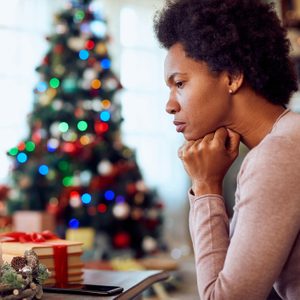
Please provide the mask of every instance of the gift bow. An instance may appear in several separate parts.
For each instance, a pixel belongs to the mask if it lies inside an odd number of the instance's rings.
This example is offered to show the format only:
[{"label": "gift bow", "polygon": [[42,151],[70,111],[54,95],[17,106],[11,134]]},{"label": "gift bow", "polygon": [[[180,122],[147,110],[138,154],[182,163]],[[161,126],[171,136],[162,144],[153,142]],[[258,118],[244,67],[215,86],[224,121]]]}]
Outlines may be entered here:
[{"label": "gift bow", "polygon": [[47,230],[40,233],[36,232],[29,233],[21,232],[15,232],[5,233],[0,235],[0,241],[10,242],[18,242],[25,243],[29,242],[40,243],[47,241],[47,240],[58,239],[58,238],[55,234],[50,231]]},{"label": "gift bow", "polygon": [[[41,243],[45,242],[53,248],[53,253],[55,276],[56,286],[61,287],[65,287],[68,281],[68,268],[67,249],[67,245],[55,245],[55,240],[59,238],[54,234],[50,231],[44,231],[40,233],[34,232],[30,233],[20,232],[12,232],[8,233],[0,234],[0,242],[9,242],[32,243]],[[54,244],[51,244],[51,240],[54,240]],[[49,243],[46,242],[49,241]]]}]

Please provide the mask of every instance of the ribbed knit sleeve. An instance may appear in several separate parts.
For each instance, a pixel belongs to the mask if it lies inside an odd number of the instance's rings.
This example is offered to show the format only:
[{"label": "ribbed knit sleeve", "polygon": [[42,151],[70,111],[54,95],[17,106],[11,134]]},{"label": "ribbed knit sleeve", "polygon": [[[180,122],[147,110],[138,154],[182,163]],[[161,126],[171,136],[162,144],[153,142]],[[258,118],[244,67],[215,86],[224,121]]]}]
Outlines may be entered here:
[{"label": "ribbed knit sleeve", "polygon": [[[267,298],[273,284],[282,272],[292,250],[298,234],[300,225],[300,160],[299,151],[295,151],[295,147],[300,147],[299,145],[284,137],[268,136],[262,143],[253,150],[245,160],[241,168],[238,180],[239,197],[236,201],[236,205],[234,214],[235,222],[231,239],[229,237],[229,226],[223,198],[219,195],[206,195],[198,197],[189,193],[190,206],[189,225],[194,248],[198,287],[201,300],[213,299],[222,300],[263,300]],[[299,288],[294,289],[283,286],[282,290],[289,294],[289,299],[296,299]]]}]

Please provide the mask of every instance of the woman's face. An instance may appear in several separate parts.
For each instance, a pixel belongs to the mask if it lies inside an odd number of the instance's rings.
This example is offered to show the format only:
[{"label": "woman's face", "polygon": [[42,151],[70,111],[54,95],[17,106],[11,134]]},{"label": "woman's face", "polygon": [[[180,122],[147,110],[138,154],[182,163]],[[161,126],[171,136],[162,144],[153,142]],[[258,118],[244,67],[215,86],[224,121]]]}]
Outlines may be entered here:
[{"label": "woman's face", "polygon": [[178,132],[182,132],[186,140],[196,140],[202,138],[207,134],[215,131],[218,127],[226,126],[231,104],[228,83],[229,82],[227,74],[224,72],[219,75],[213,75],[204,62],[198,62],[186,56],[185,52],[181,44],[177,43],[169,49],[165,62],[165,80],[170,89],[170,95],[166,107],[167,112],[174,115],[174,123]]}]

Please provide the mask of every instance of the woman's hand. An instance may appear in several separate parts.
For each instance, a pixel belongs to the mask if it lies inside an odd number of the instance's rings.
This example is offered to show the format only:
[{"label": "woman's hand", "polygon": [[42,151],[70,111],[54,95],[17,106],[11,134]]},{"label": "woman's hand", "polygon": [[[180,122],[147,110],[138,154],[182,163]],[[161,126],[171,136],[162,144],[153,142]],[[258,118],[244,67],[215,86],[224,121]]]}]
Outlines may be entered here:
[{"label": "woman's hand", "polygon": [[185,143],[178,151],[179,158],[183,161],[184,167],[191,179],[192,183],[192,189],[195,195],[214,194],[222,194],[222,185],[224,176],[231,165],[238,155],[239,149],[240,136],[233,131],[222,127],[218,129],[213,133],[208,134],[202,139]]}]

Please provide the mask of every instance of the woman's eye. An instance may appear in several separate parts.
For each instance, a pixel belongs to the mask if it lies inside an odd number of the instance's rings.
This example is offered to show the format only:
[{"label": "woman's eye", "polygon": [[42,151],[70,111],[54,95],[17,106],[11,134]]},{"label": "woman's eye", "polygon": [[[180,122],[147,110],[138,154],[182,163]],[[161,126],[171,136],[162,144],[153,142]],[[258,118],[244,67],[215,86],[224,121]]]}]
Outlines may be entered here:
[{"label": "woman's eye", "polygon": [[183,82],[181,81],[179,81],[175,83],[177,87],[178,88],[182,88],[183,86]]}]

